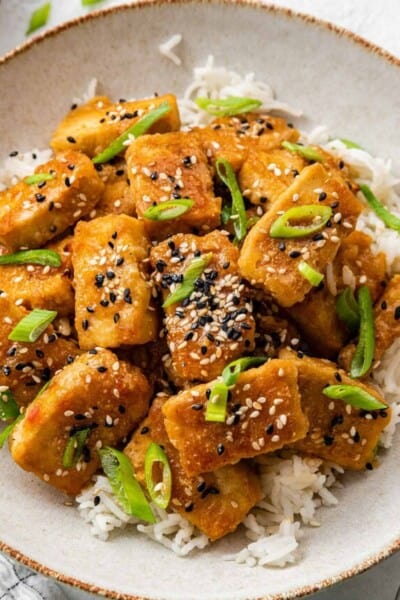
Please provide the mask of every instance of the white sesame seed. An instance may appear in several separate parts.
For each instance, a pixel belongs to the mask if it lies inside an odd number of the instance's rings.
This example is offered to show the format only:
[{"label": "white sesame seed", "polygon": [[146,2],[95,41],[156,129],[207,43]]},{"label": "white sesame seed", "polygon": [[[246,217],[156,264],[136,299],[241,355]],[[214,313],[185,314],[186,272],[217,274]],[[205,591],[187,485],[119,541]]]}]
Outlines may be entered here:
[{"label": "white sesame seed", "polygon": [[280,436],[275,434],[271,438],[271,442],[276,443],[280,441]]},{"label": "white sesame seed", "polygon": [[64,412],[64,416],[69,417],[70,417],[74,415],[74,411],[70,410],[67,410]]},{"label": "white sesame seed", "polygon": [[268,412],[271,416],[275,414],[276,412],[276,408],[274,405],[270,407]]},{"label": "white sesame seed", "polygon": [[257,441],[253,441],[251,444],[253,449],[257,451],[260,451],[261,450],[260,446]]}]

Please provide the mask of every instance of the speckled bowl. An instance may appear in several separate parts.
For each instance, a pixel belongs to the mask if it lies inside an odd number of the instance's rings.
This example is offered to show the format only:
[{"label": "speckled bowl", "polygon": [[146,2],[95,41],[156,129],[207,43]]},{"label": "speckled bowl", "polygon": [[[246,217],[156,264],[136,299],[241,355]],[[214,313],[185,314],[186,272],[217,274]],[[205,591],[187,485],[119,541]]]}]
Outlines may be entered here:
[{"label": "speckled bowl", "polygon": [[[385,157],[393,157],[396,168],[400,172],[399,137],[400,64],[394,58],[362,40],[328,24],[253,2],[154,1],[101,12],[58,28],[15,51],[0,62],[0,160],[13,148],[46,147],[50,133],[69,105],[72,97],[81,95],[91,77],[98,77],[103,91],[115,97],[171,91],[179,94],[190,79],[193,66],[204,62],[208,54],[213,53],[218,63],[242,72],[255,71],[257,77],[272,84],[279,98],[301,108],[306,116],[299,125],[307,127],[323,123],[341,136],[358,140],[364,146]],[[380,468],[369,474],[347,474],[345,488],[339,491],[340,505],[320,512],[321,528],[306,530],[302,561],[285,569],[252,569],[221,560],[224,554],[240,547],[244,540],[239,533],[190,558],[182,559],[146,539],[124,533],[105,544],[93,538],[75,510],[63,504],[64,498],[12,464],[6,449],[1,453],[0,548],[30,566],[67,583],[114,598],[135,598],[175,600],[275,600],[303,596],[368,568],[400,547],[400,448],[398,443],[385,457]],[[185,37],[179,51],[184,60],[179,68],[158,53],[158,44],[179,31]]]}]

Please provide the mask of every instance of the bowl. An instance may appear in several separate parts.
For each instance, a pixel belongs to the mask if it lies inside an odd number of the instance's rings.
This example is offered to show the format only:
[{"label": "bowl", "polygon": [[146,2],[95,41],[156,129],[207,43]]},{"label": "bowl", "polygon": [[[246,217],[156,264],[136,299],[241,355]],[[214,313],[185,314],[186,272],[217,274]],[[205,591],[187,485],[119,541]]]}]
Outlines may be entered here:
[{"label": "bowl", "polygon": [[[252,1],[153,0],[98,12],[56,28],[17,49],[0,61],[0,88],[3,94],[0,115],[0,160],[15,148],[46,147],[52,130],[68,108],[73,97],[81,96],[91,78],[97,77],[101,91],[113,97],[137,97],[170,91],[180,94],[190,81],[194,65],[202,65],[211,53],[217,63],[242,73],[251,71],[271,85],[279,99],[301,109],[304,115],[296,121],[300,128],[309,129],[323,123],[341,137],[354,139],[377,155],[392,158],[395,170],[400,171],[399,134],[400,61],[355,35],[314,19]],[[337,507],[319,510],[320,528],[305,528],[301,561],[285,568],[251,568],[222,560],[225,555],[242,547],[244,539],[241,531],[184,560],[148,539],[124,532],[105,543],[92,537],[75,509],[64,504],[65,498],[13,464],[6,449],[1,452],[0,476],[3,483],[0,501],[0,549],[29,566],[66,583],[113,598],[157,600],[274,600],[304,596],[367,569],[400,548],[399,504],[400,436],[384,457],[379,468],[368,474],[346,473],[343,488],[336,493],[340,501]],[[178,51],[183,61],[179,67],[158,52],[158,45],[177,32],[184,36]]]}]

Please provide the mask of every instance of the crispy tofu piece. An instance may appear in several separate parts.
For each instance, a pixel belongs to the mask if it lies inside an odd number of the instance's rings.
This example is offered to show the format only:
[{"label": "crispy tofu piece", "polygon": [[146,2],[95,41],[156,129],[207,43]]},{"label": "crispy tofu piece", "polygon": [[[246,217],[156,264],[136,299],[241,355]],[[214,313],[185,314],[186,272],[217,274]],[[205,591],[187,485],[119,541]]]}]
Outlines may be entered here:
[{"label": "crispy tofu piece", "polygon": [[105,185],[103,194],[95,209],[96,213],[96,217],[104,216],[110,214],[125,214],[129,216],[136,216],[135,208],[129,187],[130,183],[127,176],[127,166],[125,160],[117,160],[110,163],[95,166],[99,174],[101,179]]},{"label": "crispy tofu piece", "polygon": [[268,209],[291,184],[301,171],[308,163],[302,158],[296,154],[280,148],[276,148],[269,151],[261,151],[254,149],[250,150],[246,159],[242,166],[238,176],[239,185],[242,191],[243,196],[249,200],[252,204],[262,205],[263,209]]},{"label": "crispy tofu piece", "polygon": [[306,357],[299,359],[292,351],[285,350],[280,353],[281,358],[292,359],[298,370],[298,378],[302,407],[309,421],[310,426],[307,436],[293,445],[296,449],[334,462],[348,469],[359,470],[364,468],[373,461],[381,432],[390,421],[390,408],[378,411],[367,411],[355,408],[341,400],[333,400],[325,396],[321,391],[328,385],[336,385],[340,383],[361,388],[375,397],[381,402],[385,401],[375,388],[364,384],[349,377],[333,363],[325,360]]},{"label": "crispy tofu piece", "polygon": [[[90,479],[100,466],[97,448],[107,446],[115,447],[128,435],[147,412],[150,398],[150,389],[146,379],[139,369],[119,360],[111,351],[100,349],[92,353],[83,354],[53,378],[48,388],[33,401],[26,411],[24,419],[16,426],[11,437],[10,446],[12,457],[19,466],[70,495],[76,495]],[[63,455],[69,439],[74,433],[84,429],[91,429],[83,452],[76,465],[69,468],[63,467]]]},{"label": "crispy tofu piece", "polygon": [[10,302],[20,305],[29,310],[38,308],[57,311],[59,316],[65,316],[72,315],[74,311],[74,294],[71,282],[72,276],[72,268],[70,247],[72,235],[60,241],[49,244],[47,248],[56,251],[60,256],[62,263],[60,267],[54,267],[35,265],[0,265],[0,289],[6,293]]},{"label": "crispy tofu piece", "polygon": [[174,288],[195,257],[212,253],[211,261],[196,282],[196,288],[188,298],[166,308],[164,323],[167,335],[167,341],[171,356],[163,363],[175,384],[180,385],[193,381],[208,381],[218,376],[226,364],[253,349],[255,327],[248,287],[241,281],[237,267],[238,251],[221,231],[215,231],[201,238],[190,234],[179,234],[153,248],[151,254],[151,265],[155,270],[154,279],[165,299]]},{"label": "crispy tofu piece", "polygon": [[261,486],[258,478],[249,465],[243,462],[223,467],[217,471],[197,476],[187,476],[181,465],[178,452],[170,442],[165,429],[162,408],[163,401],[156,399],[152,404],[149,414],[136,431],[123,452],[131,459],[137,479],[145,487],[144,467],[146,451],[150,444],[154,442],[162,446],[166,454],[170,465],[172,476],[172,486],[171,499],[168,508],[178,512],[201,530],[211,539],[215,540],[235,530],[251,508],[261,499]]},{"label": "crispy tofu piece", "polygon": [[29,185],[22,181],[0,193],[0,242],[11,252],[18,250],[22,247],[33,248],[39,248],[57,235],[62,233],[81,218],[90,213],[100,198],[104,187],[91,161],[83,154],[69,150],[35,169],[35,173],[50,173],[54,175],[54,179],[39,184]]},{"label": "crispy tofu piece", "polygon": [[225,465],[237,463],[240,459],[252,457],[274,451],[305,437],[308,429],[308,421],[302,411],[297,382],[297,369],[291,361],[273,359],[256,369],[251,369],[241,374],[236,385],[231,389],[228,402],[226,423],[209,422],[205,420],[205,411],[210,388],[214,382],[200,385],[183,391],[167,400],[163,407],[165,418],[165,426],[169,439],[178,451],[181,464],[187,475],[194,475],[215,470]]},{"label": "crispy tofu piece", "polygon": [[150,305],[151,297],[151,285],[146,274],[143,261],[147,259],[150,247],[142,223],[131,217],[124,215],[108,215],[88,222],[80,221],[75,230],[73,245],[73,255],[75,298],[75,325],[78,332],[80,348],[87,349],[97,346],[114,348],[123,345],[143,344],[156,338],[157,334],[157,315]]},{"label": "crispy tofu piece", "polygon": [[[362,209],[362,205],[350,191],[344,181],[329,175],[321,164],[316,163],[305,168],[290,186],[273,205],[271,209],[255,224],[245,239],[239,258],[239,267],[241,272],[253,285],[262,287],[266,293],[272,295],[281,306],[288,307],[303,300],[306,294],[312,289],[312,284],[298,271],[298,265],[302,259],[319,272],[324,272],[328,264],[332,262],[338,251],[341,242],[349,233]],[[334,203],[335,207],[330,228],[326,226],[316,235],[284,239],[270,237],[269,233],[272,225],[279,216],[294,206],[311,205],[322,205],[329,206]],[[336,222],[336,216],[340,211],[340,221]]]},{"label": "crispy tofu piece", "polygon": [[211,165],[219,158],[224,158],[229,161],[235,171],[240,169],[250,149],[268,151],[279,147],[284,140],[295,142],[299,136],[299,132],[293,128],[289,127],[286,121],[281,118],[262,113],[248,113],[236,116],[216,118],[209,126],[193,129],[199,136]]},{"label": "crispy tofu piece", "polygon": [[[190,132],[177,132],[164,134],[142,136],[129,146],[126,155],[131,192],[138,216],[144,219],[146,231],[152,239],[161,240],[174,233],[185,233],[197,230],[204,233],[218,227],[220,223],[221,198],[214,196],[212,178],[205,153],[200,144],[196,135]],[[151,207],[176,198],[191,198],[195,203],[188,211],[178,218],[164,221],[153,221],[143,217],[146,210]]]},{"label": "crispy tofu piece", "polygon": [[36,396],[44,384],[48,382],[57,371],[74,360],[75,356],[79,354],[79,350],[75,341],[59,337],[51,324],[36,342],[28,343],[8,341],[8,336],[20,320],[29,313],[22,306],[18,306],[3,292],[0,296],[0,386],[9,387],[17,403],[20,407],[28,405]]},{"label": "crispy tofu piece", "polygon": [[168,102],[171,107],[170,112],[158,120],[148,131],[152,133],[178,130],[180,126],[179,112],[175,96],[170,93],[159,97],[139,100],[113,103],[107,96],[96,96],[86,103],[70,111],[60,123],[52,136],[50,145],[55,152],[72,149],[77,149],[91,157],[95,156],[106,148],[118,137],[149,112],[164,102]]}]

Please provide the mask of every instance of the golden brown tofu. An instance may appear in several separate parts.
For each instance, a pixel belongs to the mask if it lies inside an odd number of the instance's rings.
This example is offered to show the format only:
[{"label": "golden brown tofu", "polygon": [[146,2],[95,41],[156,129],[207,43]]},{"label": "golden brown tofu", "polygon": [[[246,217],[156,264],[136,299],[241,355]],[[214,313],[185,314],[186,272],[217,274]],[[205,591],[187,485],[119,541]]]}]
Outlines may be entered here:
[{"label": "golden brown tofu", "polygon": [[151,297],[151,285],[145,272],[143,262],[147,259],[150,247],[142,223],[131,217],[124,215],[108,215],[88,222],[80,221],[75,230],[73,245],[73,255],[75,298],[75,325],[78,332],[80,348],[87,349],[97,346],[114,348],[123,345],[143,344],[156,338],[157,334],[157,315],[150,305]]},{"label": "golden brown tofu", "polygon": [[[196,230],[205,233],[220,225],[221,198],[214,196],[213,183],[206,156],[195,134],[188,132],[178,132],[165,134],[142,136],[129,146],[126,155],[131,192],[138,216],[144,219],[146,231],[152,239],[161,240],[172,234],[179,232],[184,233]],[[144,214],[151,206],[162,205],[163,202],[180,198],[188,198],[194,201],[193,206],[181,216],[172,220],[156,221],[145,218]]]},{"label": "golden brown tofu", "polygon": [[162,292],[164,300],[172,292],[195,257],[212,254],[210,262],[196,281],[195,288],[187,298],[166,308],[164,323],[171,356],[166,358],[164,365],[175,384],[180,385],[193,381],[208,381],[218,376],[226,364],[254,348],[254,322],[248,288],[240,279],[237,267],[238,251],[221,231],[215,231],[203,237],[199,237],[189,234],[179,234],[153,248],[151,254],[151,264],[156,271],[154,277],[157,286]]},{"label": "golden brown tofu", "polygon": [[239,173],[238,180],[243,196],[248,199],[251,203],[257,205],[261,204],[264,210],[269,209],[271,206],[288,187],[292,184],[294,179],[308,163],[302,158],[296,154],[280,148],[276,148],[267,152],[251,149]]},{"label": "golden brown tofu", "polygon": [[230,390],[226,421],[222,423],[205,421],[205,411],[212,382],[183,391],[167,400],[163,407],[165,418],[165,426],[169,439],[178,451],[181,464],[187,475],[195,475],[205,472],[214,471],[227,464],[235,464],[241,459],[271,452],[305,437],[308,429],[308,421],[302,411],[297,382],[297,369],[291,361],[273,359],[256,369],[251,369],[241,374],[236,385]]},{"label": "golden brown tofu", "polygon": [[236,116],[216,118],[208,127],[193,129],[199,137],[205,150],[210,163],[213,164],[219,158],[224,158],[229,161],[235,171],[239,170],[247,156],[250,148],[267,151],[280,147],[282,141],[287,140],[294,142],[298,139],[299,135],[298,131],[288,126],[285,120],[281,118],[262,113],[248,113]]},{"label": "golden brown tofu", "polygon": [[47,245],[47,248],[57,252],[62,260],[61,267],[55,267],[35,265],[0,265],[0,289],[7,293],[9,301],[28,309],[38,308],[57,311],[59,316],[65,316],[72,315],[74,311],[74,295],[71,282],[72,276],[72,268],[70,246],[72,238],[71,236],[60,241]]},{"label": "golden brown tofu", "polygon": [[9,297],[3,292],[0,297],[0,386],[7,386],[11,391],[17,403],[20,407],[28,405],[35,397],[46,382],[50,380],[56,371],[73,361],[79,350],[75,341],[59,337],[51,324],[36,342],[28,343],[8,341],[8,336],[17,324],[28,313],[22,306],[16,306],[14,301],[10,301]]},{"label": "golden brown tofu", "polygon": [[[24,419],[16,426],[11,437],[10,446],[12,456],[19,466],[70,495],[76,495],[91,478],[100,465],[97,449],[106,446],[114,447],[127,437],[148,410],[150,394],[150,389],[146,379],[139,369],[118,360],[114,354],[107,350],[99,349],[82,355],[71,364],[54,376],[48,388],[33,401],[26,411]],[[63,456],[69,440],[74,434],[85,429],[89,430],[82,453],[75,464],[70,467],[63,466]]]},{"label": "golden brown tofu", "polygon": [[51,173],[54,178],[43,183],[30,185],[22,181],[6,190],[0,193],[0,243],[7,247],[10,253],[23,247],[37,248],[42,246],[51,239],[60,234],[84,216],[90,213],[100,199],[104,187],[91,161],[83,154],[69,150],[35,169],[35,173]]},{"label": "golden brown tofu", "polygon": [[297,450],[314,455],[334,462],[346,468],[357,470],[363,469],[373,461],[381,432],[390,421],[390,408],[377,411],[366,411],[353,407],[342,400],[333,400],[325,396],[322,392],[327,385],[335,385],[339,383],[358,387],[372,395],[381,402],[386,403],[376,389],[348,377],[344,371],[338,369],[334,363],[324,360],[305,357],[299,359],[290,351],[284,350],[280,354],[283,358],[292,359],[298,370],[298,378],[301,397],[301,405],[309,421],[310,426],[307,436],[293,445]]},{"label": "golden brown tofu", "polygon": [[168,509],[174,509],[205,533],[213,541],[235,530],[251,508],[261,499],[261,487],[257,475],[252,471],[251,467],[243,462],[223,467],[215,472],[197,476],[187,476],[180,463],[178,452],[170,442],[165,429],[162,408],[163,401],[156,399],[152,404],[148,417],[142,422],[123,452],[131,459],[137,479],[145,487],[144,469],[145,455],[150,444],[154,442],[162,446],[167,456],[172,474],[172,485],[171,498]]},{"label": "golden brown tofu", "polygon": [[[242,274],[254,285],[262,287],[267,294],[271,294],[282,307],[289,307],[303,299],[313,286],[298,270],[299,263],[303,260],[316,270],[323,273],[336,256],[342,239],[346,237],[354,226],[357,218],[362,209],[362,205],[350,191],[344,181],[329,175],[321,164],[316,163],[305,168],[267,213],[255,224],[245,239],[239,258],[239,267]],[[298,238],[270,238],[271,226],[281,214],[294,207],[308,205],[330,206],[334,204],[333,214],[328,226],[323,227],[319,233]]]},{"label": "golden brown tofu", "polygon": [[56,152],[71,149],[77,149],[91,157],[95,156],[106,148],[118,137],[149,112],[164,102],[168,102],[171,107],[170,112],[159,119],[148,131],[152,133],[178,130],[180,126],[180,118],[175,96],[170,93],[159,97],[140,100],[112,103],[109,98],[102,96],[94,97],[88,102],[70,111],[60,123],[52,136],[50,147]]},{"label": "golden brown tofu", "polygon": [[129,181],[127,175],[127,166],[124,160],[117,160],[112,163],[95,166],[105,186],[104,191],[95,209],[96,217],[104,216],[110,214],[125,214],[129,216],[136,216],[134,203],[129,188]]}]

